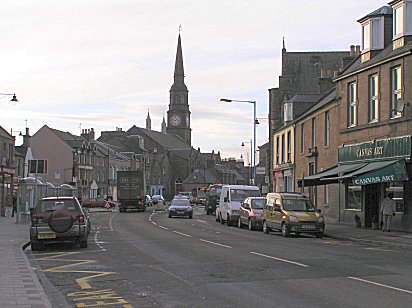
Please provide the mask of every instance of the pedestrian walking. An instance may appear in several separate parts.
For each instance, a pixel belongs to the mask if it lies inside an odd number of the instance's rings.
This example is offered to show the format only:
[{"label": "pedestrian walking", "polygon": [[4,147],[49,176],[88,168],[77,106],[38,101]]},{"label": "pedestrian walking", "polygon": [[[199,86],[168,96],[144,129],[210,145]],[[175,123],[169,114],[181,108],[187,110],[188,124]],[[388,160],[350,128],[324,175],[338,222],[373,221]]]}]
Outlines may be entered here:
[{"label": "pedestrian walking", "polygon": [[395,216],[396,207],[396,203],[393,199],[394,195],[393,193],[389,193],[383,200],[381,206],[381,210],[383,221],[383,227],[382,231],[384,232],[385,230],[390,233],[390,228],[392,217]]}]

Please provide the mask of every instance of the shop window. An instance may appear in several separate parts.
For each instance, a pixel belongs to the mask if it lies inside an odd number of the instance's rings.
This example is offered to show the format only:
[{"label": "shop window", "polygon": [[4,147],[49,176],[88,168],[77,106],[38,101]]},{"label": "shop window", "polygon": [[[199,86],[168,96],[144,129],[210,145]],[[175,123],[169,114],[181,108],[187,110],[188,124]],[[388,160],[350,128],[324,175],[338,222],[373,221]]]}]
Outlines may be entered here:
[{"label": "shop window", "polygon": [[345,209],[352,210],[361,210],[362,198],[362,187],[360,186],[348,186],[347,189],[347,201]]},{"label": "shop window", "polygon": [[385,183],[385,196],[391,192],[395,195],[393,199],[396,203],[396,212],[401,213],[405,212],[404,211],[404,189],[403,182],[388,182],[390,183]]}]

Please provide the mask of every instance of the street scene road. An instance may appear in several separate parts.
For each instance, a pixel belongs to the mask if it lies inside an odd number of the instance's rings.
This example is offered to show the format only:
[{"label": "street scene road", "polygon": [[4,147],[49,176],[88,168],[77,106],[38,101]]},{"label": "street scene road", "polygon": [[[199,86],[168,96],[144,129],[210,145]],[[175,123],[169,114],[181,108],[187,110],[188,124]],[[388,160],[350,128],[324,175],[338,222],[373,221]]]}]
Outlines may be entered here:
[{"label": "street scene road", "polygon": [[410,251],[394,248],[380,247],[333,239],[325,237],[321,239],[303,235],[287,238],[282,237],[280,232],[265,234],[260,231],[250,231],[246,228],[231,227],[216,222],[214,215],[206,215],[203,207],[195,206],[193,219],[183,218],[168,218],[167,212],[155,211],[150,207],[145,213],[121,213],[110,210],[91,211],[92,230],[87,249],[63,245],[51,246],[44,250],[32,252],[27,248],[26,253],[42,283],[53,307],[261,307],[405,307],[412,297],[412,260]]}]

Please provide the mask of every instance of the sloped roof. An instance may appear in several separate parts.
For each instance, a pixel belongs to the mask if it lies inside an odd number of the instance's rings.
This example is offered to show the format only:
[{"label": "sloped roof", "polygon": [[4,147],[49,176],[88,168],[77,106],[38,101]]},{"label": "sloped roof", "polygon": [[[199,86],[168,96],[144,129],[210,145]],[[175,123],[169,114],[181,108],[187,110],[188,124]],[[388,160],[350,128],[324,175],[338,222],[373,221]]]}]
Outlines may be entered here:
[{"label": "sloped roof", "polygon": [[370,13],[364,17],[359,19],[358,22],[360,23],[366,20],[367,19],[374,17],[385,15],[392,15],[393,13],[392,7],[388,6],[382,6],[382,7]]},{"label": "sloped roof", "polygon": [[0,136],[4,138],[11,139],[13,139],[13,136],[9,135],[11,134],[7,132],[4,128],[0,126]]},{"label": "sloped roof", "polygon": [[394,57],[410,54],[412,49],[412,45],[408,44],[402,47],[398,48],[394,50],[392,44],[388,44],[383,50],[374,56],[371,60],[363,62],[361,60],[361,56],[354,60],[354,62],[345,69],[335,80],[336,81],[344,78],[358,71],[369,68],[369,67],[380,64],[382,62],[390,59]]},{"label": "sloped roof", "polygon": [[183,182],[183,184],[201,184],[214,183],[218,182],[218,178],[208,169],[195,169]]},{"label": "sloped roof", "polygon": [[336,90],[335,88],[333,89],[322,97],[319,101],[304,113],[297,119],[295,120],[297,121],[302,120],[300,119],[304,118],[313,112],[318,110],[320,109],[334,100],[335,100],[336,96]]},{"label": "sloped roof", "polygon": [[78,136],[74,135],[69,132],[66,132],[60,131],[56,129],[51,128],[46,125],[45,126],[47,127],[58,137],[65,142],[70,146],[73,148],[78,148],[82,146],[86,141],[87,144],[87,140],[80,136]]},{"label": "sloped roof", "polygon": [[152,130],[147,129],[134,126],[127,131],[127,135],[140,134],[145,134],[149,138],[150,138],[155,142],[169,150],[175,149],[173,150],[180,149],[191,149],[191,146],[185,142],[182,138],[176,135],[168,134],[163,133]]}]

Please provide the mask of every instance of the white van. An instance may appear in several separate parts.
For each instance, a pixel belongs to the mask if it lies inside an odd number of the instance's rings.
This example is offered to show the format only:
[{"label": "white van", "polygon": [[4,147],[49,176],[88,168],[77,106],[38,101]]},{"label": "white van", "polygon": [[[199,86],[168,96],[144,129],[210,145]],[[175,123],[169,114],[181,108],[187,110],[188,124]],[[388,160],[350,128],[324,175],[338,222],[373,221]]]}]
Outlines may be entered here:
[{"label": "white van", "polygon": [[230,226],[236,224],[238,220],[239,216],[240,203],[244,201],[248,197],[260,197],[260,192],[258,186],[234,185],[224,185],[221,192],[219,205],[217,205],[216,212],[216,220],[222,224],[226,223]]}]

